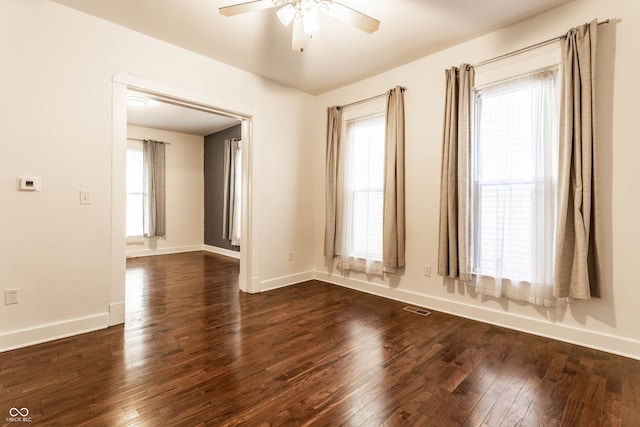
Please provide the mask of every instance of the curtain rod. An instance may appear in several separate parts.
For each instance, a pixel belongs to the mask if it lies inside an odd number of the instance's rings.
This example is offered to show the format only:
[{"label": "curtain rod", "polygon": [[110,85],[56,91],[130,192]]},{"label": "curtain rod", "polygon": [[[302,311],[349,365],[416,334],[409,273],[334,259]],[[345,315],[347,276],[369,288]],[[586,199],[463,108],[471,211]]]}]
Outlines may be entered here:
[{"label": "curtain rod", "polygon": [[[388,92],[387,92],[377,95],[364,99],[346,104],[337,107],[341,108],[345,108],[353,106],[371,101],[375,99],[376,99],[387,96]],[[401,87],[402,92],[404,92],[408,89],[405,87]]]},{"label": "curtain rod", "polygon": [[[483,66],[493,62],[523,53],[533,49],[547,45],[566,38],[566,35],[561,35],[555,37],[514,51],[480,62],[471,66],[475,67],[474,68]],[[610,19],[597,23],[601,25],[610,23]]]},{"label": "curtain rod", "polygon": [[[127,140],[136,141],[144,142],[145,141],[144,139],[132,138],[127,138]],[[167,145],[171,145],[171,143],[162,141],[153,141],[156,142],[161,143]]]}]

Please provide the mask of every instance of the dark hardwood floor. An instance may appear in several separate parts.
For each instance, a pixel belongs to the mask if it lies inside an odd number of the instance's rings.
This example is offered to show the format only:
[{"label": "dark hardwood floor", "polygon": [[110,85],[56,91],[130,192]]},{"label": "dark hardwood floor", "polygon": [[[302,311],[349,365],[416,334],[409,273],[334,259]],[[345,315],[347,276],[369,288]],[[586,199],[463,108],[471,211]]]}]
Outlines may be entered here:
[{"label": "dark hardwood floor", "polygon": [[315,281],[255,295],[240,293],[237,288],[238,261],[202,252],[127,260],[127,320],[125,325],[0,354],[0,425],[27,425],[8,421],[10,408],[29,408],[32,425],[88,426],[277,426],[281,425],[346,426],[412,425],[419,426],[640,426],[640,362],[436,312],[425,317],[403,310],[404,304]]}]

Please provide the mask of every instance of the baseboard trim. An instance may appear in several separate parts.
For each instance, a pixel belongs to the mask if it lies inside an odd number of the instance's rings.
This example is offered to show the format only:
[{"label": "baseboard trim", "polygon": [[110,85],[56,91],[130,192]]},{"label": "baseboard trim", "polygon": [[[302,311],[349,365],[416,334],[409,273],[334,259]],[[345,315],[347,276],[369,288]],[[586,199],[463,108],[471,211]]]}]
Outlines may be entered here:
[{"label": "baseboard trim", "polygon": [[94,315],[46,324],[0,334],[0,352],[10,351],[11,350],[38,344],[85,333],[107,328],[109,325],[109,313],[101,313]]},{"label": "baseboard trim", "polygon": [[286,276],[270,279],[260,282],[260,292],[268,291],[301,283],[309,280],[313,280],[315,275],[315,271],[310,270],[304,272]]},{"label": "baseboard trim", "polygon": [[[548,322],[519,315],[497,311],[464,303],[424,295],[409,291],[391,288],[385,285],[331,274],[316,269],[257,282],[260,292],[286,287],[314,279],[355,290],[469,319],[586,347],[634,359],[640,361],[640,341],[632,339],[570,326]],[[109,312],[47,324],[0,334],[0,352],[16,349],[107,328],[114,325],[124,323],[124,302],[109,304]]]},{"label": "baseboard trim", "polygon": [[632,339],[570,326],[547,322],[536,319],[514,314],[501,312],[485,308],[435,297],[428,296],[409,291],[391,288],[384,285],[326,273],[315,269],[313,278],[340,286],[441,312],[510,329],[610,353],[633,359],[640,360],[640,341]]},{"label": "baseboard trim", "polygon": [[149,256],[162,255],[173,254],[198,251],[203,250],[202,245],[193,245],[189,246],[165,247],[153,249],[144,248],[146,249],[132,250],[126,250],[126,257],[129,258],[142,257]]},{"label": "baseboard trim", "polygon": [[123,301],[121,302],[113,303],[109,304],[109,326],[114,326],[120,324],[125,324],[125,302]]},{"label": "baseboard trim", "polygon": [[221,255],[237,259],[240,259],[240,252],[235,251],[210,245],[209,245],[204,244],[202,248],[204,251]]}]

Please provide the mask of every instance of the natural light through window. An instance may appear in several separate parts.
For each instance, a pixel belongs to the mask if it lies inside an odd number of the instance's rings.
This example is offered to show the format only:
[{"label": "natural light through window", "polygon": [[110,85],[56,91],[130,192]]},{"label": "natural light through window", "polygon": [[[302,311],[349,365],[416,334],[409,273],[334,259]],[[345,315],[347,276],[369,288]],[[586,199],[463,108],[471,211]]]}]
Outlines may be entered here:
[{"label": "natural light through window", "polygon": [[474,258],[474,270],[476,274],[532,283],[549,281],[553,263],[557,157],[557,104],[555,72],[547,71],[537,74],[493,85],[476,91],[476,133],[474,149],[474,209],[475,213]]},{"label": "natural light through window", "polygon": [[127,190],[126,213],[126,233],[127,237],[136,237],[143,236],[143,146],[142,142],[134,141],[129,141],[127,151],[127,173],[126,180]]},{"label": "natural light through window", "polygon": [[382,249],[383,223],[382,218],[383,208],[384,156],[385,114],[376,115],[347,122],[348,162],[347,167],[349,176],[348,185],[349,198],[351,202],[351,215],[349,219],[351,224],[350,241],[350,255],[356,257],[377,260],[382,260]]}]

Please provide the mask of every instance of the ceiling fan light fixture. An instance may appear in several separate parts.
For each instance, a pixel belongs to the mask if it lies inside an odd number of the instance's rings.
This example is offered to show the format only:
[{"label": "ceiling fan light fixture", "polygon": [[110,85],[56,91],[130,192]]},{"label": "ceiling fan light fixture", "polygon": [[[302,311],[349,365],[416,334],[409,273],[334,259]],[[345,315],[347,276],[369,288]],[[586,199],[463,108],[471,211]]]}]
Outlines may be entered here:
[{"label": "ceiling fan light fixture", "polygon": [[289,3],[284,6],[277,11],[277,15],[280,21],[284,26],[288,26],[294,18],[296,14],[296,9],[293,5]]},{"label": "ceiling fan light fixture", "polygon": [[320,0],[318,3],[317,1],[318,9],[319,10],[327,14],[332,4],[332,1],[330,0]]},{"label": "ceiling fan light fixture", "polygon": [[128,95],[127,98],[127,104],[134,107],[146,107],[148,104],[148,99],[138,96]]},{"label": "ceiling fan light fixture", "polygon": [[303,27],[305,34],[308,34],[313,32],[317,30],[319,27],[318,21],[317,21],[315,13],[305,13],[302,18]]},{"label": "ceiling fan light fixture", "polygon": [[302,11],[302,13],[307,14],[311,13],[315,14],[317,10],[317,4],[315,0],[301,0],[300,3],[300,7]]},{"label": "ceiling fan light fixture", "polygon": [[320,28],[317,18],[318,13],[323,13],[353,26],[367,33],[371,34],[379,29],[380,21],[348,6],[344,5],[339,0],[252,0],[219,8],[220,15],[233,16],[259,10],[275,8],[278,18],[285,27],[293,22],[292,39],[292,51],[303,51],[304,36]]}]

